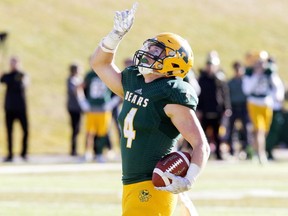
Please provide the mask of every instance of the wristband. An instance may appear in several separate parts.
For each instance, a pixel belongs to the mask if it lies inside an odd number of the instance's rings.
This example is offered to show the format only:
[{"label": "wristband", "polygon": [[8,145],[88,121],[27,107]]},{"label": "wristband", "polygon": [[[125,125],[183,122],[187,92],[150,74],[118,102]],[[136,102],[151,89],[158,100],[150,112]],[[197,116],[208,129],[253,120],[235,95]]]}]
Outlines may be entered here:
[{"label": "wristband", "polygon": [[112,53],[116,53],[115,52],[120,42],[124,35],[123,35],[119,32],[115,30],[112,30],[107,36],[103,38],[99,45],[104,52]]},{"label": "wristband", "polygon": [[201,170],[201,168],[197,165],[195,163],[191,163],[189,167],[186,175],[185,178],[187,178],[191,184],[192,185],[196,180],[196,179],[198,176]]}]

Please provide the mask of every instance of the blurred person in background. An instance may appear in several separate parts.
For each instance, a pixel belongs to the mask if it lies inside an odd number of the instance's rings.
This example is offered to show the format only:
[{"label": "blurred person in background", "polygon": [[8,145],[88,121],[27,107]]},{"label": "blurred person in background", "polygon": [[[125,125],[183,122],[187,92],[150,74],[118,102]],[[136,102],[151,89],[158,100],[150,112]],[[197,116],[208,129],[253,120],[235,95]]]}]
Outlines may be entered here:
[{"label": "blurred person in background", "polygon": [[[284,111],[283,109],[285,96],[285,87],[282,81],[278,80],[277,88],[273,88],[272,92],[273,104],[273,114],[272,121],[268,134],[266,138],[266,149],[268,160],[274,160],[273,151],[274,147],[278,145],[281,140],[281,135],[285,130],[287,133],[287,128],[283,127],[285,122]],[[273,70],[278,71],[278,68],[274,58],[270,57],[268,59],[268,67],[272,69]]]},{"label": "blurred person in background", "polygon": [[[244,151],[247,158],[248,148],[247,150],[248,140],[248,134],[247,130],[249,121],[249,118],[247,108],[247,97],[244,93],[242,89],[243,77],[245,70],[244,66],[239,61],[235,61],[232,66],[234,74],[232,78],[228,82],[229,91],[230,99],[231,103],[232,113],[229,119],[229,122],[227,130],[227,142],[230,147],[230,155],[234,155],[235,150],[234,149],[233,136],[235,133],[235,131],[238,131],[237,136],[238,134],[238,139],[241,143],[242,151]],[[241,128],[236,128],[236,121],[241,122]]]},{"label": "blurred person in background", "polygon": [[103,155],[103,151],[106,146],[110,151],[112,147],[111,142],[109,136],[109,132],[111,124],[112,118],[112,112],[113,108],[119,104],[120,98],[117,96],[113,96],[112,92],[98,76],[92,69],[86,73],[84,80],[83,87],[85,91],[86,98],[89,105],[89,110],[85,113],[86,121],[86,145],[85,160],[88,162],[92,161],[94,157],[94,153],[96,153],[96,161],[101,163],[107,161]]},{"label": "blurred person in background", "polygon": [[80,102],[80,97],[84,95],[79,93],[82,89],[83,78],[80,76],[81,68],[78,63],[77,65],[76,63],[70,65],[69,70],[69,76],[66,82],[67,90],[67,105],[66,103],[67,108],[70,118],[70,123],[72,132],[71,137],[71,146],[70,155],[72,156],[76,156],[78,155],[77,150],[77,138],[80,131],[82,112],[82,110]]},{"label": "blurred person in background", "polygon": [[195,72],[191,69],[187,74],[185,78],[183,80],[191,84],[194,89],[196,92],[196,93],[198,97],[201,91],[201,89],[197,79],[195,75]]},{"label": "blurred person in background", "polygon": [[[198,81],[201,91],[199,95],[199,103],[197,109],[197,114],[199,118],[204,131],[205,131],[209,141],[214,142],[215,146],[215,152],[217,160],[223,160],[220,147],[221,141],[219,131],[221,125],[224,117],[227,118],[231,115],[231,106],[228,86],[225,80],[225,76],[223,72],[220,67],[220,60],[217,51],[210,51],[207,56],[205,68],[201,69],[200,72]],[[212,138],[209,134],[208,130],[212,130]]]},{"label": "blurred person in background", "polygon": [[246,55],[246,62],[248,62],[243,80],[243,86],[242,84],[243,91],[247,96],[247,106],[250,120],[253,126],[253,144],[260,164],[264,164],[267,162],[266,147],[266,137],[269,130],[273,115],[273,96],[274,94],[277,100],[281,101],[282,93],[279,93],[279,86],[282,86],[282,82],[273,65],[268,62],[269,52],[263,51],[251,52]]},{"label": "blurred person in background", "polygon": [[5,114],[5,122],[7,134],[7,139],[8,155],[4,158],[3,162],[13,162],[13,124],[17,119],[20,123],[23,133],[22,140],[22,150],[20,156],[25,161],[27,160],[28,142],[29,128],[27,112],[26,95],[26,89],[29,83],[29,79],[27,74],[21,69],[21,63],[19,58],[13,55],[10,59],[10,71],[1,75],[0,82],[6,85],[6,89],[4,106]]},{"label": "blurred person in background", "polygon": [[133,58],[128,57],[124,59],[124,68],[132,66],[134,63],[133,62]]}]

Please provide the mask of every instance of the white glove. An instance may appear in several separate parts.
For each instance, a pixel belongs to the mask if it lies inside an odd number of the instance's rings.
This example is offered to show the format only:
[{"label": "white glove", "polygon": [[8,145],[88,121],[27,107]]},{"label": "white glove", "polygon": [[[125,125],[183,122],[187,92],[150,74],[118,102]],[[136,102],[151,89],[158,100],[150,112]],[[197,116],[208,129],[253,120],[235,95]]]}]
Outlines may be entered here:
[{"label": "white glove", "polygon": [[174,174],[167,172],[166,171],[163,175],[172,180],[172,183],[169,185],[165,187],[156,187],[157,190],[166,191],[170,192],[174,194],[177,194],[186,191],[190,190],[190,189],[192,185],[188,179],[184,177],[174,175]]},{"label": "white glove", "polygon": [[100,46],[104,52],[114,53],[117,48],[119,43],[124,36],[131,28],[133,24],[134,20],[135,14],[138,4],[139,3],[135,2],[130,10],[121,11],[117,11],[115,12],[114,21],[114,26],[112,31],[101,41]]},{"label": "white glove", "polygon": [[138,4],[139,3],[135,2],[132,7],[131,10],[120,11],[116,11],[115,13],[114,20],[114,26],[113,30],[117,32],[118,34],[119,35],[123,37],[131,28],[133,24],[134,20],[135,13],[137,8]]},{"label": "white glove", "polygon": [[185,177],[177,176],[171,173],[167,172],[164,173],[164,175],[168,178],[172,180],[172,183],[169,185],[165,187],[154,187],[158,190],[167,191],[176,194],[187,191],[191,189],[192,185],[196,180],[201,170],[199,166],[193,163],[191,163],[188,169],[187,173]]}]

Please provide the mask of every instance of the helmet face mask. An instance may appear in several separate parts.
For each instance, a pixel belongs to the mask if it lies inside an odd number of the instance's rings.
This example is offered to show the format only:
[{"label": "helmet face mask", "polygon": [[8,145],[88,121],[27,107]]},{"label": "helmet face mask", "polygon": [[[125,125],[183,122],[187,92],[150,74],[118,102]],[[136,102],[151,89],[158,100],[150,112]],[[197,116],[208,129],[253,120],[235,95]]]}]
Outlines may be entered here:
[{"label": "helmet face mask", "polygon": [[145,74],[153,73],[168,76],[174,76],[185,77],[188,72],[191,68],[193,64],[193,54],[188,42],[179,36],[175,34],[171,33],[162,33],[151,39],[146,40],[140,50],[136,51],[133,59],[134,63],[138,68],[140,73]]},{"label": "helmet face mask", "polygon": [[145,41],[141,49],[137,51],[136,52],[134,56],[134,64],[138,66],[140,71],[144,73],[144,74],[153,73],[153,69],[157,69],[155,68],[161,69],[163,65],[163,60],[165,57],[165,46],[157,41],[152,39],[147,39],[149,40]]}]

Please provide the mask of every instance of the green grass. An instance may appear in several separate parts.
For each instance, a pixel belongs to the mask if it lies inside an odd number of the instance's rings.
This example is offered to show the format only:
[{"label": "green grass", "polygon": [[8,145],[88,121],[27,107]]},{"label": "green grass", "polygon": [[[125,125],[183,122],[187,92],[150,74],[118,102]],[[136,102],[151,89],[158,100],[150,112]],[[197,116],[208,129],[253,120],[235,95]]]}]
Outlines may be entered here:
[{"label": "green grass", "polygon": [[[98,215],[113,216],[121,214],[121,171],[116,163],[116,168],[110,169],[111,165],[105,164],[88,164],[76,165],[70,164],[69,167],[77,166],[81,169],[77,171],[68,171],[58,172],[59,164],[54,164],[55,171],[45,173],[45,167],[43,167],[41,173],[29,173],[15,174],[1,173],[0,184],[0,215],[23,216],[32,216],[36,215],[51,216],[63,216],[67,215],[71,216],[85,216]],[[277,162],[268,164],[264,166],[249,161],[229,163],[227,162],[222,163],[210,160],[206,168],[193,187],[190,193],[191,198],[198,211],[201,216],[270,216],[272,215],[283,216],[288,214],[287,204],[288,198],[288,187],[287,183],[288,173],[287,168],[288,162]],[[15,165],[9,169],[25,170],[30,165]],[[179,202],[174,216],[180,215],[181,210]],[[92,167],[91,171],[87,171],[88,166]],[[39,169],[43,165],[37,165]],[[2,168],[8,169],[8,166]],[[107,167],[106,171],[102,170]]]},{"label": "green grass", "polygon": [[[31,133],[30,140],[30,153],[65,153],[69,151],[69,138],[68,117],[65,107],[66,98],[65,81],[68,74],[68,66],[71,62],[78,61],[82,64],[85,71],[89,69],[88,58],[99,42],[112,28],[114,11],[130,8],[134,0],[117,1],[113,0],[42,0],[0,0],[0,31],[9,31],[9,36],[5,47],[1,46],[0,71],[6,70],[8,66],[7,62],[10,55],[17,54],[23,61],[23,67],[29,74],[31,78],[31,84],[27,92],[29,108]],[[222,65],[229,78],[231,74],[231,62],[237,59],[243,60],[244,54],[251,49],[265,49],[275,56],[279,65],[279,72],[284,81],[288,82],[288,76],[286,72],[286,62],[288,58],[287,30],[288,18],[286,8],[288,8],[288,1],[284,0],[228,0],[206,0],[200,1],[182,0],[178,2],[163,0],[139,0],[139,6],[136,16],[135,24],[120,46],[115,61],[123,69],[123,59],[134,54],[135,50],[141,47],[142,42],[147,38],[164,31],[169,31],[177,33],[188,39],[193,48],[195,55],[195,71],[203,66],[207,52],[213,49],[218,50],[221,58]],[[0,154],[5,154],[5,135],[0,135]],[[5,134],[5,129],[3,121],[3,112],[0,113],[0,134]],[[15,139],[15,151],[19,152],[19,132]],[[80,139],[82,145],[80,149],[84,149],[84,131],[82,129]],[[3,102],[4,87],[0,86],[0,101]]]}]

